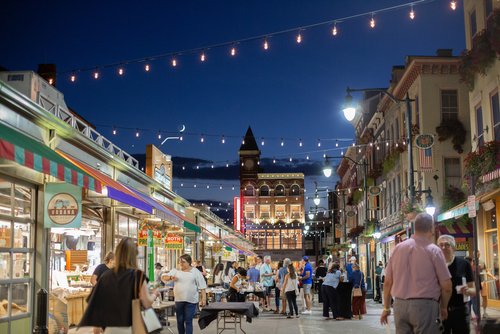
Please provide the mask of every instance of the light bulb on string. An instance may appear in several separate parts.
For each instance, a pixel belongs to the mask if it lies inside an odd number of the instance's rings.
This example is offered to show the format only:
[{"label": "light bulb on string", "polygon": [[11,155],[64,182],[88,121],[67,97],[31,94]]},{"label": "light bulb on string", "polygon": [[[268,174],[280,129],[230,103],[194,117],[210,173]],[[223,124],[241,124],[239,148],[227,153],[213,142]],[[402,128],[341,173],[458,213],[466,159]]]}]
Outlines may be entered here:
[{"label": "light bulb on string", "polygon": [[158,132],[158,139],[161,139],[162,137],[161,132]]},{"label": "light bulb on string", "polygon": [[415,16],[415,12],[413,8],[413,4],[411,7],[410,13],[409,11],[409,16],[411,20],[414,20]]},{"label": "light bulb on string", "polygon": [[193,188],[197,188],[197,186],[198,185],[194,184]]},{"label": "light bulb on string", "polygon": [[185,170],[186,169],[185,166],[182,166],[182,170]]},{"label": "light bulb on string", "polygon": [[296,37],[296,41],[298,45],[299,44],[302,42],[302,37],[300,32],[299,32]]},{"label": "light bulb on string", "polygon": [[323,153],[323,159],[326,159],[326,153]]},{"label": "light bulb on string", "polygon": [[309,160],[310,159],[309,155],[306,155],[306,160]]},{"label": "light bulb on string", "polygon": [[303,145],[302,141],[303,140],[299,139],[299,147],[302,147]]},{"label": "light bulb on string", "polygon": [[242,145],[245,145],[245,141],[246,140],[242,139]]},{"label": "light bulb on string", "polygon": [[200,60],[201,62],[205,62],[206,58],[206,56],[204,52],[202,52],[200,56]]},{"label": "light bulb on string", "polygon": [[182,188],[184,186],[182,182],[180,185]]},{"label": "light bulb on string", "polygon": [[236,189],[234,188],[236,187],[232,186],[232,190]]},{"label": "light bulb on string", "polygon": [[117,134],[117,132],[116,128],[113,127],[112,134],[115,135]]},{"label": "light bulb on string", "polygon": [[223,134],[222,136],[221,143],[224,144],[225,144],[225,138]]},{"label": "light bulb on string", "polygon": [[135,136],[137,139],[140,135],[139,131],[137,128],[135,135]]},{"label": "light bulb on string", "polygon": [[221,191],[223,188],[221,184],[219,188]]},{"label": "light bulb on string", "polygon": [[75,82],[76,80],[76,75],[72,74],[70,78],[71,83],[72,82]]},{"label": "light bulb on string", "polygon": [[269,45],[267,39],[265,39],[264,42],[263,46],[264,50],[268,50],[269,49]]},{"label": "light bulb on string", "polygon": [[211,187],[208,185],[205,187],[208,189]]},{"label": "light bulb on string", "polygon": [[284,142],[282,137],[281,139],[281,144],[280,144],[282,148],[284,146]]},{"label": "light bulb on string", "polygon": [[203,143],[204,143],[204,139],[203,135],[201,135],[200,142]]},{"label": "light bulb on string", "polygon": [[389,142],[386,142],[386,147],[390,146],[389,145]]},{"label": "light bulb on string", "polygon": [[277,163],[276,162],[276,159],[273,159],[273,164]]},{"label": "light bulb on string", "polygon": [[264,146],[265,145],[264,138],[262,138],[261,145]]},{"label": "light bulb on string", "polygon": [[150,66],[151,65],[147,64],[145,66],[145,71],[148,72],[150,71]]},{"label": "light bulb on string", "polygon": [[226,163],[226,167],[229,167],[229,165],[230,164]]},{"label": "light bulb on string", "polygon": [[371,28],[375,28],[376,24],[373,14],[372,15],[370,22],[370,26]]},{"label": "light bulb on string", "polygon": [[359,148],[358,151],[358,153],[361,153],[361,148]]},{"label": "light bulb on string", "polygon": [[214,167],[213,163],[211,166],[212,170]]},{"label": "light bulb on string", "polygon": [[119,76],[123,76],[124,74],[124,70],[121,66],[118,70],[118,74]]},{"label": "light bulb on string", "polygon": [[319,138],[318,141],[317,146],[320,147],[321,147],[321,142]]},{"label": "light bulb on string", "polygon": [[179,141],[183,141],[183,136],[180,136],[179,139]]},{"label": "light bulb on string", "polygon": [[172,67],[176,67],[177,65],[177,60],[174,58],[173,57],[171,64],[172,62]]},{"label": "light bulb on string", "polygon": [[293,159],[292,158],[291,156],[289,159],[289,160],[291,163]]},{"label": "light bulb on string", "polygon": [[100,74],[99,74],[98,70],[95,70],[93,74],[94,79],[99,79]]},{"label": "light bulb on string", "polygon": [[338,29],[337,31],[336,23],[334,23],[334,26],[332,30],[332,35],[335,36],[338,34]]},{"label": "light bulb on string", "polygon": [[339,145],[337,140],[335,146],[336,147],[340,146]]},{"label": "light bulb on string", "polygon": [[343,150],[341,150],[341,156],[345,155],[344,154]]},{"label": "light bulb on string", "polygon": [[231,56],[235,56],[236,54],[236,48],[233,46],[230,51]]},{"label": "light bulb on string", "polygon": [[450,1],[450,7],[452,10],[456,10],[457,6],[457,5],[456,1]]},{"label": "light bulb on string", "polygon": [[371,141],[369,145],[370,145],[371,148],[373,145],[373,143]]},{"label": "light bulb on string", "polygon": [[199,170],[200,166],[198,165],[197,164],[196,169]]},{"label": "light bulb on string", "polygon": [[257,163],[257,165],[260,165],[260,160],[258,160]]}]

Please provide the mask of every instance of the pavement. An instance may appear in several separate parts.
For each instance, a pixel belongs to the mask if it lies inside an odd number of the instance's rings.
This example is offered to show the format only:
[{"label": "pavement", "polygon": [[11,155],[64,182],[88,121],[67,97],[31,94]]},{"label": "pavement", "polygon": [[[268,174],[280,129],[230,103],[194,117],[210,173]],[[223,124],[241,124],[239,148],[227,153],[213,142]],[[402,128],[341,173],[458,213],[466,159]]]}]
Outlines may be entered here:
[{"label": "pavement", "polygon": [[[261,312],[250,324],[243,320],[242,327],[247,334],[259,333],[260,334],[307,334],[311,333],[315,334],[330,333],[380,333],[382,334],[395,333],[395,330],[392,316],[390,316],[390,324],[389,328],[380,324],[379,319],[383,309],[382,305],[371,300],[367,300],[367,314],[360,320],[349,320],[337,321],[332,319],[326,320],[322,317],[322,304],[314,303],[311,315],[300,315],[300,318],[287,319],[285,316],[277,315],[272,312]],[[206,329],[200,330],[196,318],[193,322],[194,330],[194,334],[217,334],[216,329],[216,321],[212,322]],[[500,310],[491,308],[487,308],[488,317],[500,319]],[[170,328],[174,334],[178,334],[177,333],[175,316],[169,316]],[[83,328],[76,333],[92,333],[91,329]],[[160,334],[172,334],[169,330],[165,329]],[[475,328],[471,328],[471,334],[476,333]],[[234,329],[223,331],[234,333]],[[75,333],[73,328],[68,333]],[[234,334],[241,333],[238,327],[238,331]]]}]

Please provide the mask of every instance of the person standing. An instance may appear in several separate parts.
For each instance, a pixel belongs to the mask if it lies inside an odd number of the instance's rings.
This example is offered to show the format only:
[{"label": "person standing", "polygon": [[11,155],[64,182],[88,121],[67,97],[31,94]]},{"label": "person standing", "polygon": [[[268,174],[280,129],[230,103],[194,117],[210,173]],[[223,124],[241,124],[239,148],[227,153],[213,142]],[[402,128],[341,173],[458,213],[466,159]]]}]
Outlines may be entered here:
[{"label": "person standing", "polygon": [[[207,287],[205,280],[200,271],[192,266],[192,260],[191,256],[187,254],[182,254],[179,259],[179,270],[173,268],[170,272],[163,276],[165,280],[170,280],[174,281],[174,288],[175,306],[178,334],[193,334],[193,326],[192,322],[196,311],[196,306],[200,303],[202,307],[206,304],[206,295],[205,291]],[[201,294],[201,302],[199,297]]]},{"label": "person standing", "polygon": [[264,263],[261,265],[260,270],[260,279],[263,286],[265,290],[265,296],[263,306],[264,310],[268,311],[272,310],[270,308],[270,297],[271,291],[273,284],[273,274],[271,266],[270,267],[271,261],[271,257],[269,256],[265,256],[264,259]]},{"label": "person standing", "polygon": [[213,284],[216,285],[222,285],[223,282],[224,266],[222,263],[218,263],[215,267],[213,273]]},{"label": "person standing", "polygon": [[421,213],[416,216],[414,223],[415,234],[410,238],[398,244],[388,262],[385,272],[383,311],[380,318],[381,324],[387,324],[387,319],[391,312],[391,297],[395,297],[394,306],[394,319],[397,333],[421,333],[429,334],[440,333],[440,321],[447,319],[447,308],[452,290],[451,276],[448,270],[444,256],[440,249],[432,243],[434,228],[432,215]]},{"label": "person standing", "polygon": [[275,292],[275,304],[276,308],[274,311],[275,314],[278,314],[280,309],[280,303],[282,283],[279,276],[279,271],[283,266],[283,261],[279,261],[277,267],[274,272],[275,272],[274,276]]},{"label": "person standing", "polygon": [[467,296],[476,296],[474,285],[473,287],[474,282],[471,264],[464,259],[455,257],[455,253],[456,245],[454,237],[447,235],[441,235],[437,241],[438,246],[440,247],[446,260],[451,277],[452,283],[452,294],[448,304],[448,318],[443,321],[444,333],[449,334],[470,334],[470,315],[467,308]]},{"label": "person standing", "polygon": [[295,318],[299,318],[297,302],[296,302],[298,291],[298,282],[297,277],[294,266],[290,263],[287,268],[288,273],[285,275],[284,284],[284,289],[287,300],[289,307],[290,312],[286,318],[292,318],[295,311]]},{"label": "person standing", "polygon": [[308,256],[303,256],[302,263],[303,261],[303,269],[301,277],[299,277],[302,283],[303,293],[304,291],[304,297],[306,305],[306,310],[301,313],[303,314],[311,314],[312,312],[311,298],[312,276],[312,272],[313,272],[311,264],[310,265]]},{"label": "person standing", "polygon": [[334,319],[339,320],[343,320],[339,313],[339,298],[337,292],[337,288],[341,280],[341,275],[340,268],[338,263],[332,263],[331,267],[325,276],[323,280],[322,288],[323,302],[323,317],[327,319],[329,318],[329,312],[331,308],[332,314]]},{"label": "person standing", "polygon": [[100,276],[105,272],[113,268],[115,262],[115,258],[114,253],[110,251],[106,255],[104,259],[104,263],[99,264],[95,269],[91,277],[90,281],[93,286],[95,286]]},{"label": "person standing", "polygon": [[[361,272],[358,264],[354,263],[352,266],[353,270],[351,276],[351,280],[353,288],[352,307],[352,311],[354,319],[362,319],[362,315],[366,313],[366,303],[365,305],[366,292],[364,276],[363,272]],[[359,289],[357,288],[361,289],[361,296],[354,296],[354,289]]]},{"label": "person standing", "polygon": [[82,327],[91,326],[101,328],[105,328],[104,333],[109,333],[132,334],[132,300],[139,298],[143,307],[147,308],[151,307],[158,294],[157,290],[150,294],[148,288],[148,279],[144,273],[137,268],[137,247],[134,240],[129,238],[123,238],[116,248],[115,265],[112,270],[107,270],[100,276],[89,297],[87,306],[78,327]]},{"label": "person standing", "polygon": [[232,279],[230,284],[228,301],[231,302],[244,302],[245,300],[245,295],[242,290],[243,288],[243,284],[247,277],[247,270],[241,267],[237,269],[237,273]]},{"label": "person standing", "polygon": [[223,285],[225,289],[229,289],[229,285],[232,279],[236,273],[233,267],[233,263],[232,261],[228,261],[225,268],[223,278]]},{"label": "person standing", "polygon": [[319,260],[318,265],[318,266],[315,271],[315,277],[317,280],[317,287],[316,289],[318,293],[318,301],[319,303],[323,303],[322,289],[323,278],[327,275],[327,268],[326,268],[323,260]]},{"label": "person standing", "polygon": [[194,263],[195,267],[201,272],[203,277],[204,277],[206,283],[208,282],[207,277],[207,273],[205,268],[200,260],[196,260]]},{"label": "person standing", "polygon": [[383,266],[383,262],[379,260],[378,264],[375,269],[375,277],[376,295],[374,301],[381,303],[382,303],[381,288],[381,284],[382,272],[384,268]]},{"label": "person standing", "polygon": [[280,314],[286,315],[287,300],[286,295],[284,291],[284,284],[285,276],[287,275],[288,271],[288,267],[291,263],[291,261],[288,257],[283,260],[283,265],[280,269],[279,267],[278,275],[279,281],[281,288],[282,294],[281,292],[282,305]]},{"label": "person standing", "polygon": [[345,267],[345,268],[347,275],[347,279],[350,281],[352,279],[351,277],[353,270],[353,264],[354,266],[357,262],[357,260],[355,256],[351,256],[351,257],[348,264]]}]

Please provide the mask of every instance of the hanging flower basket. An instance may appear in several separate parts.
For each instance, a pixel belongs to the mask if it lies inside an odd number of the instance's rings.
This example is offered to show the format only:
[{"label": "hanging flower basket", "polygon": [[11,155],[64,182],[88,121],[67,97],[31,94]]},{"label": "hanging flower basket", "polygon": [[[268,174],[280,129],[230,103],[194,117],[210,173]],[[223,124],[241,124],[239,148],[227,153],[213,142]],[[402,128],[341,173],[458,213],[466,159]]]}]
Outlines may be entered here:
[{"label": "hanging flower basket", "polygon": [[359,236],[364,230],[364,226],[362,226],[358,225],[350,229],[347,236],[350,238],[355,238]]},{"label": "hanging flower basket", "polygon": [[464,160],[464,174],[468,179],[467,186],[470,187],[470,179],[473,175],[476,180],[476,187],[481,187],[482,185],[480,182],[480,176],[484,175],[493,171],[500,168],[500,141],[491,141],[480,147],[474,152],[469,153]]},{"label": "hanging flower basket", "polygon": [[463,153],[463,145],[465,144],[467,131],[459,119],[452,120],[443,120],[441,124],[437,128],[436,126],[436,131],[438,135],[438,141],[445,141],[450,138],[451,138],[454,149],[459,153]]},{"label": "hanging flower basket", "polygon": [[473,40],[473,45],[472,49],[463,51],[461,55],[461,61],[459,67],[459,72],[461,81],[467,84],[471,91],[474,87],[474,79],[476,74],[485,75],[488,69],[495,59],[496,53],[492,46],[491,38],[495,40],[499,38],[498,36],[491,36],[490,32],[485,29],[476,34]]}]

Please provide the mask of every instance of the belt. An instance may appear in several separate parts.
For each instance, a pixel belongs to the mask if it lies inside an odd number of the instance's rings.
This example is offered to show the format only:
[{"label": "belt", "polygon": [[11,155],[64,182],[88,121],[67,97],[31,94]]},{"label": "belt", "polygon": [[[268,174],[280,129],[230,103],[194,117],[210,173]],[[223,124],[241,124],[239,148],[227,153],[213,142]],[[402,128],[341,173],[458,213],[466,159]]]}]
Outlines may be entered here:
[{"label": "belt", "polygon": [[403,300],[429,300],[437,302],[439,302],[439,301],[433,298],[408,298],[404,299],[400,298],[396,298],[394,299]]}]

